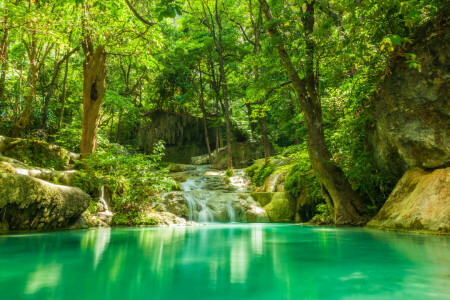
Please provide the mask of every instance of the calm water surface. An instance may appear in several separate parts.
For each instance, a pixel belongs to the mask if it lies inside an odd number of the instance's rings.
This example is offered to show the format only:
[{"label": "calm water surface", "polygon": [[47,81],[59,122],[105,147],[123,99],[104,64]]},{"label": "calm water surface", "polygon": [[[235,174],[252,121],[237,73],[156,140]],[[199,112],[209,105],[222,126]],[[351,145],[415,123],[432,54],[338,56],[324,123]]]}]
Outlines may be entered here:
[{"label": "calm water surface", "polygon": [[201,299],[256,299],[260,300],[297,299],[450,299],[450,239],[446,237],[404,234],[352,228],[304,227],[293,225],[220,225],[180,228],[148,228],[98,229],[38,234],[0,236],[0,299]]}]

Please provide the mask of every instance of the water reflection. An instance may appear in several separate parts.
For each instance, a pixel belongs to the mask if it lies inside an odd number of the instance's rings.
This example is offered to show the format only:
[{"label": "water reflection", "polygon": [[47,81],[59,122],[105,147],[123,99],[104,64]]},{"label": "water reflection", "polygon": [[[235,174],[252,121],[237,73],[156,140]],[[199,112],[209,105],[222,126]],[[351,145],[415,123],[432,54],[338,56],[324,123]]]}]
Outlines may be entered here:
[{"label": "water reflection", "polygon": [[62,265],[60,264],[52,263],[47,265],[38,265],[34,271],[28,275],[27,283],[25,290],[25,294],[34,294],[42,289],[47,288],[53,289],[59,285],[61,277]]},{"label": "water reflection", "polygon": [[94,253],[94,269],[96,268],[100,260],[110,241],[111,232],[111,228],[101,228],[97,229],[93,229],[86,232],[82,239],[81,244],[81,249],[91,249]]},{"label": "water reflection", "polygon": [[445,284],[449,277],[449,239],[441,237],[415,236],[357,229],[301,227],[293,225],[257,225],[190,227],[107,229],[66,232],[33,236],[0,237],[0,293],[2,299],[165,299],[327,299],[346,298],[350,299],[373,298],[444,298],[450,291]]}]

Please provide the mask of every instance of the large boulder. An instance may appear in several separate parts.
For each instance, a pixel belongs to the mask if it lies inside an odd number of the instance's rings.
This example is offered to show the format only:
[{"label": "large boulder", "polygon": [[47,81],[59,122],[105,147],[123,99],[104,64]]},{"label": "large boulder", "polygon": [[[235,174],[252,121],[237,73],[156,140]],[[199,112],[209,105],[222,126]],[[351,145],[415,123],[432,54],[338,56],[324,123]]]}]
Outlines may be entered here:
[{"label": "large boulder", "polygon": [[450,162],[450,124],[449,120],[450,112],[450,86],[448,81],[450,65],[448,53],[449,46],[449,37],[446,30],[436,31],[433,26],[426,26],[416,35],[415,40],[419,41],[404,52],[417,54],[416,60],[421,64],[421,72],[417,69],[409,67],[405,55],[399,55],[391,66],[391,74],[385,78],[373,100],[373,131],[369,136],[369,141],[372,146],[372,151],[375,162],[382,171],[400,178],[406,170],[416,167],[427,169],[448,166]]},{"label": "large boulder", "polygon": [[2,213],[3,231],[10,230],[41,230],[62,229],[67,228],[76,223],[81,215],[87,208],[90,201],[90,197],[78,188],[65,186],[57,185],[38,179],[29,176],[5,173],[0,173],[0,210]]},{"label": "large boulder", "polygon": [[441,233],[450,233],[450,167],[438,169],[432,171],[427,171],[420,169],[408,170],[398,183],[394,190],[380,211],[367,225],[367,227],[381,229]]},{"label": "large boulder", "polygon": [[285,192],[274,192],[276,193],[269,193],[272,194],[271,200],[268,204],[263,207],[269,216],[270,222],[275,223],[286,223],[294,221],[295,213],[295,201],[290,200],[288,196]]},{"label": "large boulder", "polygon": [[12,138],[0,136],[0,154],[24,162],[25,164],[43,168],[58,170],[62,170],[79,157],[63,148],[55,145],[50,144],[44,141],[31,139]]}]

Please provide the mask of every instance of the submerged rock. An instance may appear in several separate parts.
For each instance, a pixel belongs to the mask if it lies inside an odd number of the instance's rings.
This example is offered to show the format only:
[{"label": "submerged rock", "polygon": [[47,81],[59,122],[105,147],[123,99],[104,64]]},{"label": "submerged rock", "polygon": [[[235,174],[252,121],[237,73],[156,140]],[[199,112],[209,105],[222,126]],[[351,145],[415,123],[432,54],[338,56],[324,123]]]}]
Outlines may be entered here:
[{"label": "submerged rock", "polygon": [[399,230],[440,233],[450,233],[450,167],[439,169],[430,172],[420,169],[408,170],[398,183],[394,190],[380,211],[367,225],[366,227],[393,230]]},{"label": "submerged rock", "polygon": [[89,195],[77,188],[53,184],[42,180],[23,175],[0,173],[0,211],[2,211],[2,222],[6,223],[9,230],[41,230],[60,229],[67,228],[76,223],[83,212],[87,209],[90,199]]}]

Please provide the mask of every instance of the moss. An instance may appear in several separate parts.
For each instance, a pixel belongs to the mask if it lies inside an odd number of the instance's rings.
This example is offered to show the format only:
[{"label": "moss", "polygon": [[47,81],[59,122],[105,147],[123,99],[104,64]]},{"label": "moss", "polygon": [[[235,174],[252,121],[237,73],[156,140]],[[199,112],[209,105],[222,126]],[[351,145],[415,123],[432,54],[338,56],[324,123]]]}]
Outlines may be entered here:
[{"label": "moss", "polygon": [[5,143],[3,155],[19,160],[29,165],[49,169],[60,170],[69,164],[70,160],[69,152],[61,147],[49,144],[47,142],[38,140],[14,139],[7,138],[4,143]]},{"label": "moss", "polygon": [[251,177],[253,183],[255,183],[258,187],[263,185],[266,178],[270,176],[275,170],[275,167],[273,163],[269,163],[269,164],[258,165],[256,164],[249,167],[245,170],[246,175],[250,177]]}]

